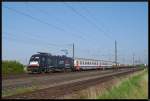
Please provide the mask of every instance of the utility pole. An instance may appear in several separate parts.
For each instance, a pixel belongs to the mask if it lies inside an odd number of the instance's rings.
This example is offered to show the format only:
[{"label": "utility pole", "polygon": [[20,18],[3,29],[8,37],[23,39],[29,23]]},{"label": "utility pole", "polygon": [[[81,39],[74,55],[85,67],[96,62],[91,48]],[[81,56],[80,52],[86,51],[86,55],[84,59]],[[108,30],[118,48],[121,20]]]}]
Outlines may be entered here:
[{"label": "utility pole", "polygon": [[117,43],[115,39],[115,63],[117,69]]},{"label": "utility pole", "polygon": [[73,61],[74,59],[74,42],[73,44]]},{"label": "utility pole", "polygon": [[134,56],[135,56],[133,52],[133,67],[134,65]]}]

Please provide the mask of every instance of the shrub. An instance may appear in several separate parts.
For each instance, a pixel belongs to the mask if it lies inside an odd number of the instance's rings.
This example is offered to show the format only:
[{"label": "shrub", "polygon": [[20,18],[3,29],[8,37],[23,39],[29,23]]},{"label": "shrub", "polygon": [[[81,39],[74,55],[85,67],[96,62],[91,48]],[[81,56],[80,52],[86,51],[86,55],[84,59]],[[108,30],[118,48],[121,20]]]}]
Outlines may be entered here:
[{"label": "shrub", "polygon": [[2,61],[2,74],[12,74],[23,73],[24,72],[24,68],[23,64],[20,63],[16,61],[12,61],[4,60],[6,61]]}]

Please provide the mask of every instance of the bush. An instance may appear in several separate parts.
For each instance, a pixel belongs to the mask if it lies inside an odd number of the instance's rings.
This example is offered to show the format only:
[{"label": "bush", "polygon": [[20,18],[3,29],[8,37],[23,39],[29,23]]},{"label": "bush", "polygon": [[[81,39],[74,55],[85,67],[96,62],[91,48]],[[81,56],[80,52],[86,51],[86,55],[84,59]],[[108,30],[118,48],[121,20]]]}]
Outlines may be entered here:
[{"label": "bush", "polygon": [[12,74],[23,73],[24,72],[24,68],[23,64],[20,63],[16,61],[9,61],[5,60],[7,61],[2,61],[2,74]]}]

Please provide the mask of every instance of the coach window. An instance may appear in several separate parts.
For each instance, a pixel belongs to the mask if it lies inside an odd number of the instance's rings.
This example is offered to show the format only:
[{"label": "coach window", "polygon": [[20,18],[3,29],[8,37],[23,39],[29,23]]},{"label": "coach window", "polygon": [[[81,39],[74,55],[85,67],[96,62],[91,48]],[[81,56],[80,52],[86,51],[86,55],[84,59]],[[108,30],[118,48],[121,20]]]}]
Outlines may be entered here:
[{"label": "coach window", "polygon": [[82,61],[80,61],[80,64],[82,64]]}]

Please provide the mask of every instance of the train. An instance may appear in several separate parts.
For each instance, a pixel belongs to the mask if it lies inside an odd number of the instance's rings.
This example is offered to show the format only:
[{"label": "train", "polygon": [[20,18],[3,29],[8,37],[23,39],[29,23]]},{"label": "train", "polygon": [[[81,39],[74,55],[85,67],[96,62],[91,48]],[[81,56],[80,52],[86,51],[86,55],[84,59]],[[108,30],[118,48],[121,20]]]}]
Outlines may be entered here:
[{"label": "train", "polygon": [[64,55],[53,55],[50,53],[41,52],[37,52],[37,54],[32,55],[30,59],[27,67],[27,71],[31,73],[35,73],[33,72],[40,73],[45,72],[45,73],[57,71],[69,71],[67,70],[74,71],[79,71],[86,70],[97,69],[97,70],[113,68],[114,66],[114,62],[112,61],[100,60],[92,59],[78,58],[74,58],[74,59],[70,57],[68,57]]}]

